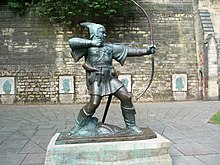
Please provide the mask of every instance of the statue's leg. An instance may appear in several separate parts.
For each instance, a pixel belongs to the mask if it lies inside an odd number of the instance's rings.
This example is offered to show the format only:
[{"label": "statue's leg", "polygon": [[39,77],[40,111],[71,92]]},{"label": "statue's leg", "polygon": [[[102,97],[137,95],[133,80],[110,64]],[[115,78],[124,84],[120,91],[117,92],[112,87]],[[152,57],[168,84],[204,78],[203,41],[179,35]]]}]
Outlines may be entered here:
[{"label": "statue's leg", "polygon": [[118,90],[115,94],[115,95],[121,102],[122,115],[123,115],[126,126],[127,131],[130,132],[137,134],[144,132],[139,128],[136,125],[135,116],[136,112],[131,99],[131,95],[130,95],[125,87],[122,87],[122,88]]},{"label": "statue's leg", "polygon": [[92,115],[96,112],[95,111],[99,105],[102,97],[100,96],[95,95],[91,95],[90,100],[79,112],[78,116],[77,117],[75,126],[70,130],[70,133],[73,134],[77,133],[80,129],[87,125],[88,121],[89,118],[93,116]]},{"label": "statue's leg", "polygon": [[92,113],[93,115],[100,104],[102,97],[98,95],[91,95],[90,100],[84,107],[85,111],[89,114],[91,114]]},{"label": "statue's leg", "polygon": [[70,131],[71,134],[75,134],[76,133],[87,124],[87,120],[91,115],[92,117],[93,113],[90,114],[86,112],[84,108],[82,108],[79,112],[77,117],[75,125]]}]

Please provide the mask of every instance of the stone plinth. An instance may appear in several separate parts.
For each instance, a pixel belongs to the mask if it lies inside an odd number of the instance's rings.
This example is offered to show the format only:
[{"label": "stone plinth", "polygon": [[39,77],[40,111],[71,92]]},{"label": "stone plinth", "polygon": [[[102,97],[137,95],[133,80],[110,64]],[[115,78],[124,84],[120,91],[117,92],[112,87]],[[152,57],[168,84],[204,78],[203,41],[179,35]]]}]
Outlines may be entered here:
[{"label": "stone plinth", "polygon": [[56,145],[56,141],[59,136],[57,132],[51,140],[48,146],[46,156],[45,165],[106,165],[165,165],[171,165],[172,161],[169,153],[170,145],[170,141],[161,136],[157,134],[157,138],[150,139],[144,140],[124,141],[106,142],[90,143],[68,144]]}]

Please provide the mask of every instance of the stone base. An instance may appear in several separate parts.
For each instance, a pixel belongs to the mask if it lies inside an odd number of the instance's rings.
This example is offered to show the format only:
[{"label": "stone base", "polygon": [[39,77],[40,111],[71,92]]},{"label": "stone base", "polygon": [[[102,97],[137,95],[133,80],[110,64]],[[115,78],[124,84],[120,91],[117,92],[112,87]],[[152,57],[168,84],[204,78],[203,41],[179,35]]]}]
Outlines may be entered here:
[{"label": "stone base", "polygon": [[56,145],[56,141],[60,134],[61,133],[56,133],[48,145],[45,162],[45,165],[106,165],[171,165],[172,161],[169,153],[170,145],[170,141],[161,136],[157,134],[157,138],[150,139],[144,140],[124,141],[104,142],[72,144],[68,144]]},{"label": "stone base", "polygon": [[71,94],[59,94],[59,97],[60,103],[64,103],[67,104],[75,102],[74,101],[74,94],[70,93]]},{"label": "stone base", "polygon": [[13,104],[15,99],[15,95],[1,95],[0,98],[0,103],[3,104]]},{"label": "stone base", "polygon": [[173,94],[174,100],[179,101],[183,101],[187,99],[187,92],[183,92],[185,91],[181,92],[173,92]]}]

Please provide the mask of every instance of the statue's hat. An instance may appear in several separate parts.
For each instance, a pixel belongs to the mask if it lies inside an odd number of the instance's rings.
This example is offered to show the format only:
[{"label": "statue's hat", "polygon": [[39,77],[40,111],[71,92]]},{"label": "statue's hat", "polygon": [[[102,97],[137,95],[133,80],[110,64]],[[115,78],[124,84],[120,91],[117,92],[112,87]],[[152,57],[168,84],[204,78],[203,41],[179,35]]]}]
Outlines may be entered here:
[{"label": "statue's hat", "polygon": [[79,24],[81,25],[89,28],[90,37],[92,40],[93,36],[97,36],[98,29],[100,28],[104,28],[105,30],[105,27],[103,25],[90,22],[84,22]]}]

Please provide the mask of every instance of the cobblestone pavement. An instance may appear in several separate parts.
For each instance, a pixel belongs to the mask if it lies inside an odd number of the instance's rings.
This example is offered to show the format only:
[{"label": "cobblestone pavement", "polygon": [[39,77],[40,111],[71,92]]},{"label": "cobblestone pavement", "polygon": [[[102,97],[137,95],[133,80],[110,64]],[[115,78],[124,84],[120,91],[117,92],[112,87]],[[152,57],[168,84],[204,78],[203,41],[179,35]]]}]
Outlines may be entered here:
[{"label": "cobblestone pavement", "polygon": [[[208,123],[209,118],[218,111],[220,111],[220,102],[216,101],[194,101],[190,102],[171,102],[149,103],[136,103],[135,105],[137,112],[136,118],[138,127],[149,127],[171,141],[172,145],[170,153],[173,161],[173,165],[220,165],[220,126]],[[73,126],[75,118],[79,110],[83,105],[76,104],[72,105],[29,105],[23,106],[19,105],[0,105],[0,165],[43,165],[44,163],[47,146],[52,136],[57,132],[68,130]],[[124,124],[120,109],[118,104],[112,104],[107,117],[106,123],[113,124],[124,127]],[[101,119],[103,114],[104,104],[99,107],[95,116]]]}]

